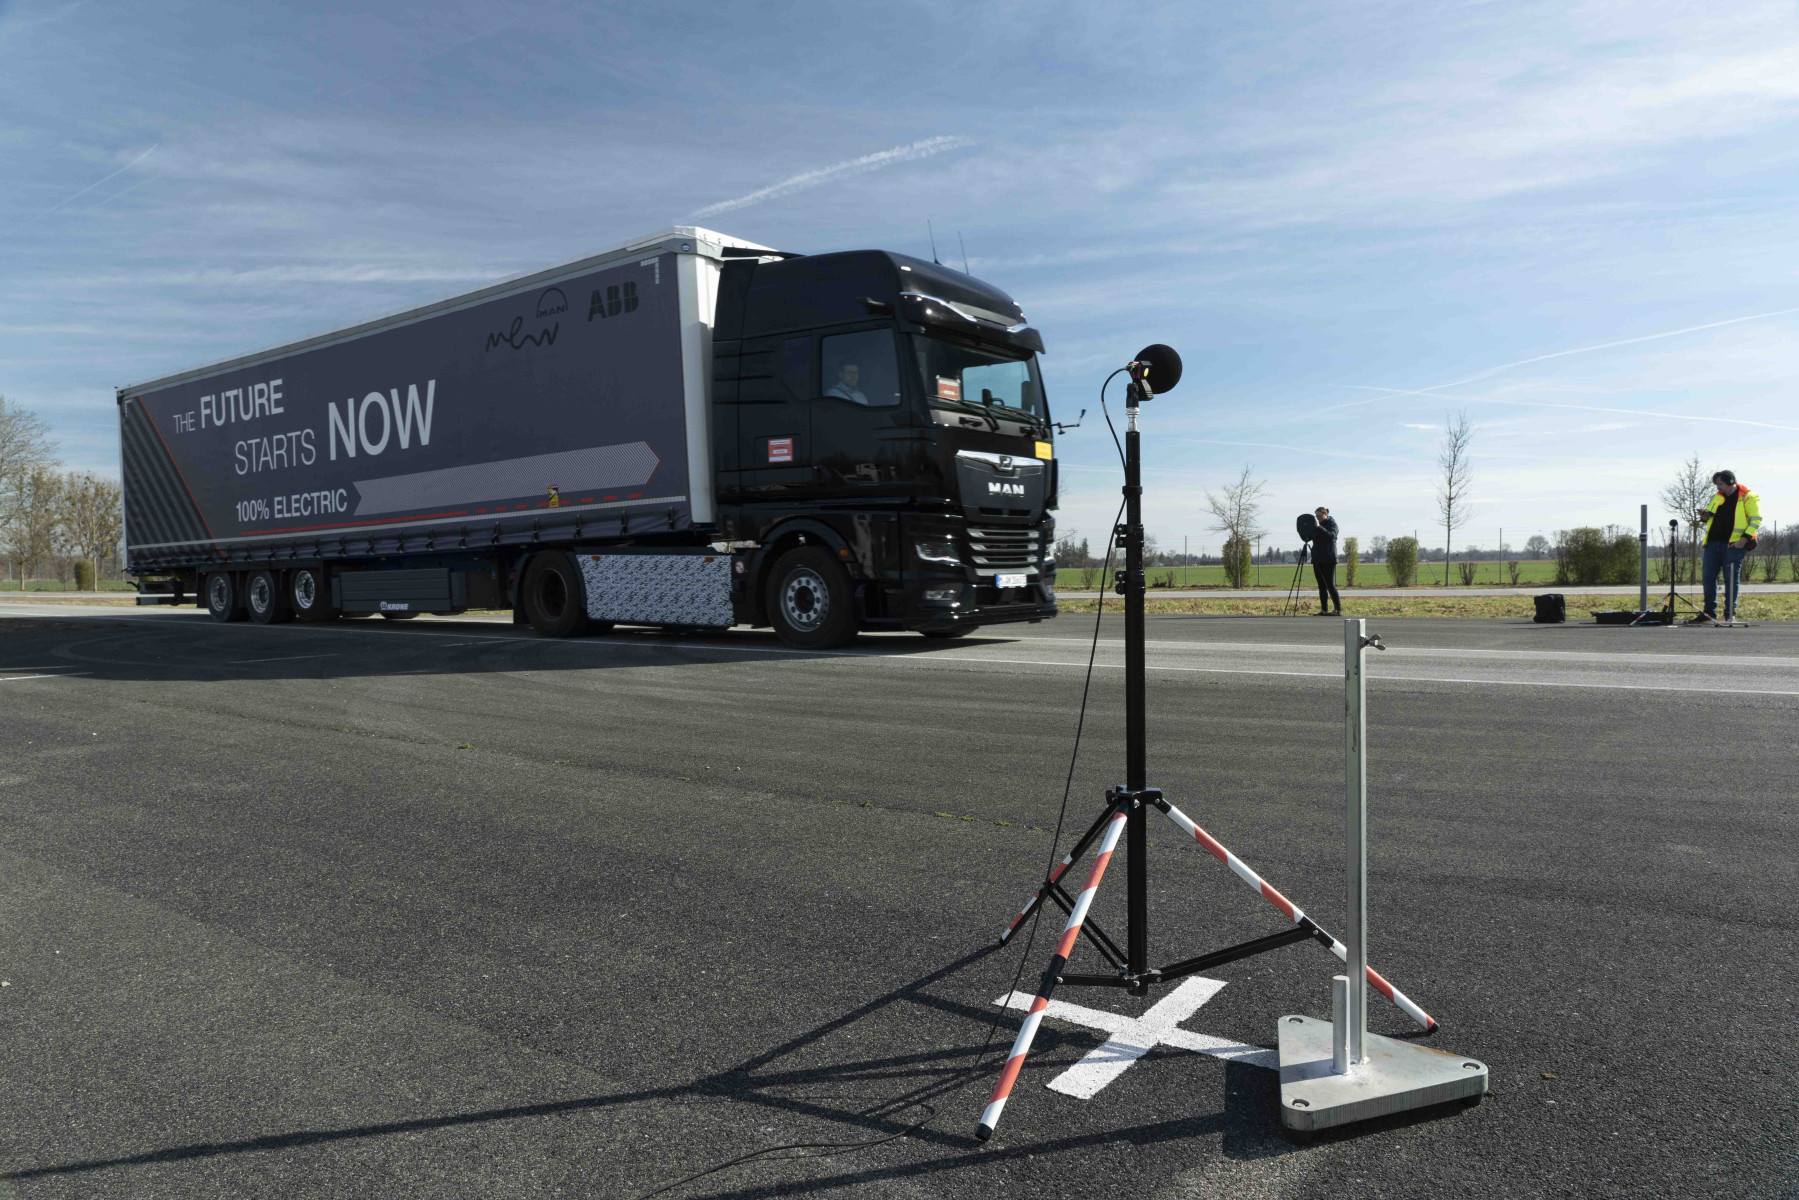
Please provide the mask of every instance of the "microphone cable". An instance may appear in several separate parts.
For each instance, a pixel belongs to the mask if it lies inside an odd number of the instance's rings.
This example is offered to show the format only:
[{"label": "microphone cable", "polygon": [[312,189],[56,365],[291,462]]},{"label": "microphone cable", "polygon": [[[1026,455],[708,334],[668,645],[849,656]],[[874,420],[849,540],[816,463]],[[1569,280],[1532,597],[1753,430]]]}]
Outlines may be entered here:
[{"label": "microphone cable", "polygon": [[[1044,909],[1049,906],[1047,887],[1057,859],[1088,709],[1106,590],[1116,539],[1113,534],[1125,511],[1123,500],[1108,530],[1106,552],[1103,559],[1094,626],[1069,763],[1047,863],[1042,874],[1045,894],[1034,911],[1006,999],[1015,994],[1034,945]],[[767,1156],[782,1154],[776,1161],[792,1161],[865,1151],[907,1137],[932,1124],[940,1114],[940,1109],[921,1098],[907,1102],[891,1112],[897,1113],[916,1106],[927,1110],[924,1118],[902,1130],[873,1139],[844,1142],[797,1142],[768,1147],[739,1155],[637,1195],[634,1200],[651,1200],[695,1181]],[[966,1079],[985,1070],[987,1055],[1008,1008],[1002,1003],[996,1010],[973,1063],[956,1072],[938,1087],[933,1095],[955,1094],[964,1088]],[[1100,403],[1105,414],[1105,389],[1112,379],[1129,368],[1119,368],[1101,384]],[[1123,451],[1108,412],[1105,417],[1123,466]],[[892,1101],[887,1101],[868,1111],[877,1111]]]}]

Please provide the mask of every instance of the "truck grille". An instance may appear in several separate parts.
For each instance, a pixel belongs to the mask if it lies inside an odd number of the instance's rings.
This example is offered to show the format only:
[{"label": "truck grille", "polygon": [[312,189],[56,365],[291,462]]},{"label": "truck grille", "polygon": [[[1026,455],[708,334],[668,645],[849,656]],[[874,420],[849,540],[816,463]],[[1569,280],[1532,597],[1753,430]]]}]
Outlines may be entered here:
[{"label": "truck grille", "polygon": [[1022,528],[969,527],[968,532],[976,571],[983,573],[1035,572],[1039,564],[1039,530]]}]

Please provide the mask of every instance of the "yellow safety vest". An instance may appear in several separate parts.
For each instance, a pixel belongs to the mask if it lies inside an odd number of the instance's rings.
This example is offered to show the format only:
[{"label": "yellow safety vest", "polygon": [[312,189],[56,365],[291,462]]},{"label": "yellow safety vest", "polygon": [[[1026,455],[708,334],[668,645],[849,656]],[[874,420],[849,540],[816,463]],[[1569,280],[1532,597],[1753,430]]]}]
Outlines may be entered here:
[{"label": "yellow safety vest", "polygon": [[[1732,542],[1745,538],[1757,538],[1762,522],[1758,500],[1747,487],[1739,484],[1737,490],[1734,528],[1728,540]],[[1725,497],[1714,492],[1706,508],[1708,525],[1725,502]]]}]

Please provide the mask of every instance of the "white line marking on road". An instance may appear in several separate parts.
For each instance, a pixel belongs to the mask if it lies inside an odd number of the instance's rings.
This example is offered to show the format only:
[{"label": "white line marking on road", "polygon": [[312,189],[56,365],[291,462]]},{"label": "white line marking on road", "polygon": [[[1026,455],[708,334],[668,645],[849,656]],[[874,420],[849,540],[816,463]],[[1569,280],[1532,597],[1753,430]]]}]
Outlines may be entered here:
[{"label": "white line marking on road", "polygon": [[[1043,1016],[1106,1032],[1108,1039],[1046,1085],[1052,1090],[1081,1099],[1090,1099],[1158,1044],[1270,1069],[1278,1068],[1278,1052],[1180,1029],[1179,1025],[1224,988],[1226,982],[1197,976],[1186,980],[1137,1018],[1051,999]],[[993,1003],[1027,1012],[1035,998],[1028,992],[1012,992]]]},{"label": "white line marking on road", "polygon": [[92,672],[66,672],[57,674],[20,675],[12,676],[0,676],[0,683],[41,679],[57,679],[92,675]]},{"label": "white line marking on road", "polygon": [[[1493,657],[1574,661],[1696,663],[1734,666],[1746,664],[1799,667],[1799,656],[1716,655],[1639,652],[1520,650],[1393,646],[1387,652],[1404,656]],[[1144,644],[1151,649],[1226,650],[1260,650],[1286,652],[1312,652],[1324,657],[1340,653],[1340,646],[1331,645],[1237,642],[1201,642],[1150,640]],[[1090,644],[1090,637],[1027,636],[1009,635],[1004,639],[1013,642],[1060,642],[1084,647]],[[1099,645],[1123,647],[1122,638],[1101,637]]]},{"label": "white line marking on road", "polygon": [[245,665],[259,663],[290,661],[328,657],[337,657],[335,653],[276,657],[245,660],[233,660],[226,665]]},{"label": "white line marking on road", "polygon": [[[847,650],[817,651],[736,643],[699,643],[671,640],[646,641],[615,639],[553,641],[535,636],[508,635],[475,635],[475,641],[512,642],[550,647],[557,645],[590,649],[626,648],[681,649],[715,653],[762,654],[825,660],[851,658],[874,659],[935,665],[982,663],[1085,671],[1087,663],[976,656],[948,650],[923,650],[904,653]],[[1506,686],[1738,695],[1799,696],[1799,690],[1576,682],[1563,681],[1391,675],[1370,673],[1370,683],[1401,682],[1456,684],[1470,686]],[[1151,672],[1220,674],[1300,678],[1341,679],[1341,671],[1312,672],[1253,669],[1148,665]],[[316,632],[418,638],[471,638],[466,632],[439,633],[423,629],[393,630],[374,627],[323,626]],[[1317,649],[1313,647],[1283,647],[1279,644],[1170,643],[1183,646]],[[1095,662],[1096,669],[1124,669],[1119,663]],[[1605,656],[1622,663],[1637,659],[1637,655]],[[1509,654],[1504,651],[1458,651],[1454,653]],[[1073,642],[1077,639],[1041,638],[1032,640]],[[1665,656],[1676,661],[1693,661],[1683,656]],[[239,625],[234,632],[254,632]]]}]

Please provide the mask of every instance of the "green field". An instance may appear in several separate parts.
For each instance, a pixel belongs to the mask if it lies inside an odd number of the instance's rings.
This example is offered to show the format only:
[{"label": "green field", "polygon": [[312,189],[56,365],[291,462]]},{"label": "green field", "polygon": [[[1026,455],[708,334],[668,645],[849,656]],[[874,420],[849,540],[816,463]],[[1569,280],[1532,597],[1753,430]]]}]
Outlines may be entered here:
[{"label": "green field", "polygon": [[[0,592],[55,592],[76,591],[76,586],[74,580],[60,581],[34,579],[25,581],[22,589],[18,580],[0,580]],[[109,592],[131,592],[135,590],[130,582],[119,580],[101,580],[98,585],[98,590]]]},{"label": "green field", "polygon": [[[1150,588],[1227,587],[1223,566],[1148,568],[1147,575]],[[1250,569],[1248,586],[1285,590],[1292,584],[1295,568],[1293,563],[1260,565]],[[1090,590],[1098,585],[1101,575],[1100,568],[1064,568],[1057,570],[1057,588],[1072,590]],[[1553,559],[1520,562],[1520,587],[1552,583],[1557,568]],[[1511,586],[1505,562],[1478,562],[1474,586]],[[1386,564],[1358,564],[1354,587],[1392,587]],[[1416,586],[1442,587],[1444,563],[1420,564]],[[1301,569],[1300,580],[1304,588],[1315,588],[1309,563]],[[1339,587],[1349,586],[1346,565],[1339,561],[1336,579]],[[1456,563],[1450,565],[1451,587],[1462,587]]]},{"label": "green field", "polygon": [[[1438,589],[1400,597],[1344,597],[1345,617],[1422,617],[1530,619],[1535,607],[1529,595],[1477,596]],[[1226,616],[1277,616],[1284,610],[1281,596],[1156,598],[1152,592],[1145,605],[1148,614]],[[1799,593],[1742,595],[1739,616],[1748,621],[1799,621]],[[1591,611],[1634,607],[1634,597],[1567,594],[1567,619],[1571,623],[1591,622]],[[1094,612],[1098,600],[1059,600],[1058,608],[1065,613]],[[1108,614],[1121,611],[1117,597],[1109,597],[1105,606]],[[1311,597],[1302,597],[1301,615],[1311,612]]]}]

